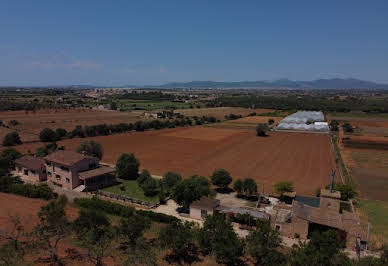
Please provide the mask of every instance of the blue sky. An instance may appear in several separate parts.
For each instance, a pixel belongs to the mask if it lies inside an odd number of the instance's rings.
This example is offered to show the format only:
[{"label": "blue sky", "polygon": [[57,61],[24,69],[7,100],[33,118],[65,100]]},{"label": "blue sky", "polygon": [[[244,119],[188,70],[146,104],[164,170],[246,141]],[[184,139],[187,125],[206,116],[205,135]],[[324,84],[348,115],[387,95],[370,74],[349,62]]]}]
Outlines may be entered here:
[{"label": "blue sky", "polygon": [[159,84],[175,81],[207,80],[224,81],[291,79],[296,80],[310,80],[318,78],[351,77],[380,82],[388,83],[388,0],[362,1],[355,0],[289,1],[253,1],[201,0],[185,1],[180,0],[138,1],[39,1],[12,1],[2,0],[0,4],[0,85],[23,85],[27,86],[83,84],[106,85],[143,84]]}]

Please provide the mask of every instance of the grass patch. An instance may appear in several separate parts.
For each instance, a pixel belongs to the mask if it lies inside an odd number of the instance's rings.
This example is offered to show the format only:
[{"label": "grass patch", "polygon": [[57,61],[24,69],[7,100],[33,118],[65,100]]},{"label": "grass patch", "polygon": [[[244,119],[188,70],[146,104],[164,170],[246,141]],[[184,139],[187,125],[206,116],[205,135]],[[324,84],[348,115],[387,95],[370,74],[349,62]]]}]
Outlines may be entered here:
[{"label": "grass patch", "polygon": [[329,114],[331,118],[347,118],[345,117],[354,118],[379,118],[388,119],[388,114],[386,113],[357,113],[347,112],[349,113],[341,112],[331,112]]},{"label": "grass patch", "polygon": [[350,184],[352,185],[354,184],[354,180],[353,180],[348,172],[341,155],[340,149],[338,145],[338,140],[339,136],[337,132],[336,134],[331,134],[331,136],[332,140],[335,159],[336,164],[338,169],[341,171],[341,175],[343,176],[345,180],[344,180],[346,184]]},{"label": "grass patch", "polygon": [[[145,196],[143,191],[139,186],[137,181],[135,180],[125,180],[117,178],[116,179],[118,183],[119,184],[110,187],[104,188],[103,191],[111,192],[113,193],[122,195],[127,196],[132,198],[150,202],[153,203],[158,203],[159,201],[158,195],[151,197],[149,197]],[[125,185],[125,190],[121,190],[121,185]]]},{"label": "grass patch", "polygon": [[361,200],[360,203],[361,218],[363,226],[366,230],[367,227],[368,215],[370,215],[371,225],[372,223],[371,232],[371,240],[375,242],[378,245],[385,243],[388,243],[388,225],[387,227],[388,220],[388,202],[380,201],[365,200]]}]

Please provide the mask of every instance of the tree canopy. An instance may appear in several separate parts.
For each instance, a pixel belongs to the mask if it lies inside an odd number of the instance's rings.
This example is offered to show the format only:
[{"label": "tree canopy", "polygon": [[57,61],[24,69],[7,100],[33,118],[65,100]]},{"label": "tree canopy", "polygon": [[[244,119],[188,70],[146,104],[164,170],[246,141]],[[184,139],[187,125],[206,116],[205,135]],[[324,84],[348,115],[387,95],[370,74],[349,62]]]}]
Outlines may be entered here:
[{"label": "tree canopy", "polygon": [[260,123],[258,124],[257,124],[256,128],[257,136],[266,136],[266,132],[268,131],[268,125],[265,123]]},{"label": "tree canopy", "polygon": [[14,131],[14,132],[9,133],[4,137],[3,142],[3,146],[12,146],[22,144],[22,141],[21,141],[18,133]]},{"label": "tree canopy", "polygon": [[285,182],[280,182],[275,184],[274,186],[274,190],[276,194],[282,195],[286,192],[292,192],[294,191],[293,182],[287,181],[283,181]]},{"label": "tree canopy", "polygon": [[193,201],[198,200],[203,196],[209,196],[212,192],[208,179],[202,176],[195,175],[191,177],[186,179],[185,179],[179,183],[175,186],[172,192],[172,198],[176,203],[185,207],[189,207],[189,206]]},{"label": "tree canopy", "polygon": [[237,193],[239,195],[242,193],[243,189],[243,182],[240,180],[242,179],[238,179],[234,182],[233,187],[233,188]]},{"label": "tree canopy", "polygon": [[245,192],[246,196],[252,195],[256,193],[257,191],[257,185],[255,181],[251,178],[246,178],[243,182],[243,191]]},{"label": "tree canopy", "polygon": [[116,169],[117,177],[128,180],[130,179],[134,180],[138,178],[139,176],[139,169],[140,163],[133,153],[127,154],[129,153],[125,153],[121,154],[117,161],[116,165]]},{"label": "tree canopy", "polygon": [[59,140],[59,138],[55,131],[49,128],[46,128],[42,130],[39,135],[41,141],[44,142],[53,142]]},{"label": "tree canopy", "polygon": [[263,222],[259,220],[257,224],[256,230],[251,232],[246,239],[247,251],[254,259],[257,265],[284,265],[286,262],[286,257],[279,250],[282,246],[282,241],[278,231],[272,229],[269,222]]},{"label": "tree canopy", "polygon": [[80,146],[77,147],[77,152],[80,153],[91,156],[101,159],[103,155],[103,149],[101,144],[95,141],[91,140],[92,141],[87,141],[83,142]]},{"label": "tree canopy", "polygon": [[145,231],[150,228],[151,222],[149,218],[143,216],[137,215],[132,215],[131,217],[125,218],[120,219],[119,228],[120,232],[124,237],[127,242],[128,246],[132,248],[133,249],[135,249],[137,242],[138,239],[143,235],[144,231]]},{"label": "tree canopy", "polygon": [[199,244],[203,252],[208,253],[214,254],[218,263],[223,263],[229,265],[234,265],[239,259],[242,254],[243,250],[243,242],[239,239],[232,226],[230,222],[222,215],[207,215],[203,227],[199,232]]},{"label": "tree canopy", "polygon": [[182,223],[181,221],[168,225],[161,230],[159,236],[159,241],[162,247],[170,249],[173,255],[177,258],[178,262],[190,260],[190,258],[195,257],[197,252],[196,251],[197,248],[195,244],[194,237],[194,233],[192,229],[192,223],[186,222]]},{"label": "tree canopy", "polygon": [[180,174],[173,172],[167,172],[164,176],[162,180],[162,184],[167,190],[171,190],[174,186],[182,180],[182,176]]},{"label": "tree canopy", "polygon": [[228,171],[227,171],[224,169],[219,169],[215,171],[214,172],[211,177],[212,184],[219,187],[224,188],[225,188],[232,182],[232,178]]}]

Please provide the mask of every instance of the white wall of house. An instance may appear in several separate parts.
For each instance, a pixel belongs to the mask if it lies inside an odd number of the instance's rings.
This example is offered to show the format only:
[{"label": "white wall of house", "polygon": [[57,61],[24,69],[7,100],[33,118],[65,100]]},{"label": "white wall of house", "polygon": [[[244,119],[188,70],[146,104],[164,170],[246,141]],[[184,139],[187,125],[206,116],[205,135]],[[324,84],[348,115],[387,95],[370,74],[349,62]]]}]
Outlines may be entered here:
[{"label": "white wall of house", "polygon": [[205,215],[212,215],[214,211],[206,210],[203,209],[203,210],[196,208],[190,207],[190,218],[196,219],[199,220],[203,220]]}]

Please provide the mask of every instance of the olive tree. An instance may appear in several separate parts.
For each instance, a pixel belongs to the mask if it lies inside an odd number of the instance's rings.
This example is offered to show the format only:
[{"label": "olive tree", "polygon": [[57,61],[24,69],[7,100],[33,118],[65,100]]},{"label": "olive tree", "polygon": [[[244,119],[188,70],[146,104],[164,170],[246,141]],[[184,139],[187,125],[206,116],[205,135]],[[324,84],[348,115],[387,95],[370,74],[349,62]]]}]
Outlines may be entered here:
[{"label": "olive tree", "polygon": [[98,142],[91,140],[92,141],[87,141],[83,142],[80,146],[77,147],[77,152],[80,153],[91,156],[101,159],[103,155],[103,150],[102,145]]},{"label": "olive tree", "polygon": [[116,165],[116,169],[117,177],[128,180],[130,179],[134,180],[138,178],[139,176],[139,169],[140,163],[133,153],[127,154],[129,153],[125,153],[121,154],[117,161]]},{"label": "olive tree", "polygon": [[228,171],[227,171],[224,169],[219,169],[215,171],[214,172],[211,177],[212,184],[219,187],[224,188],[225,188],[232,182],[232,178]]}]

